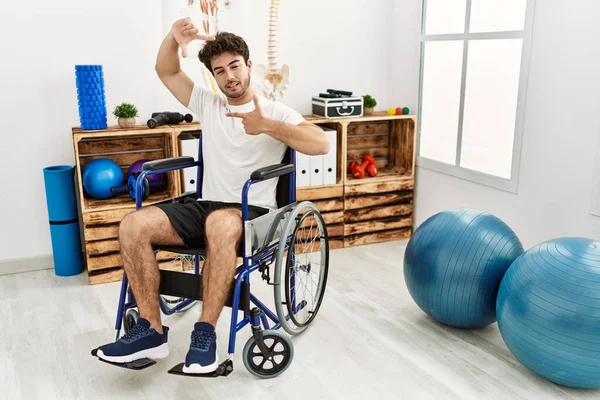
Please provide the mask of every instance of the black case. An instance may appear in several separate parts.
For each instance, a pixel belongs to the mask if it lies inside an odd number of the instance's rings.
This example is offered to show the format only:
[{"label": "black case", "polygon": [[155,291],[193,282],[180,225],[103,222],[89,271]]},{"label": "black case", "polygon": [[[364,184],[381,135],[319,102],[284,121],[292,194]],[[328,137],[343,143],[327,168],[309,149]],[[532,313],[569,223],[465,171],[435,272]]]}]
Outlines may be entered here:
[{"label": "black case", "polygon": [[316,97],[312,97],[312,110],[313,114],[329,118],[340,118],[359,117],[363,116],[363,106],[364,108],[363,98],[359,96],[353,97],[328,98]]}]

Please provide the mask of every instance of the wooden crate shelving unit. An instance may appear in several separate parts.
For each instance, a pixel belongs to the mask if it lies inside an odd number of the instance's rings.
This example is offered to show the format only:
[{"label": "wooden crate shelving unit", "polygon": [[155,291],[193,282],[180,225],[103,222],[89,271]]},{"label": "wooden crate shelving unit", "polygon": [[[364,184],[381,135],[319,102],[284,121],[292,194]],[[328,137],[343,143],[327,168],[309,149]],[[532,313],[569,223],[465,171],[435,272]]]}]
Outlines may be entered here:
[{"label": "wooden crate shelving unit", "polygon": [[[415,115],[389,116],[384,112],[377,112],[372,115],[356,118],[328,119],[312,115],[304,116],[306,120],[320,126],[337,129],[338,133],[337,141],[338,145],[337,161],[338,183],[335,185],[298,188],[297,193],[298,200],[309,200],[315,203],[323,214],[331,241],[331,249],[408,238],[412,235],[413,213],[413,196],[415,185],[415,137],[416,119]],[[372,154],[375,158],[379,168],[378,176],[355,179],[347,171],[348,162],[355,160],[360,163],[363,154]]]},{"label": "wooden crate shelving unit", "polygon": [[[119,251],[118,232],[119,224],[124,217],[135,210],[135,202],[127,193],[118,195],[108,199],[92,199],[84,193],[81,176],[84,166],[92,160],[99,158],[110,158],[121,167],[125,178],[128,167],[139,159],[153,160],[178,156],[178,147],[176,139],[176,133],[186,129],[191,130],[200,130],[199,124],[187,124],[184,126],[162,126],[152,129],[142,125],[129,129],[122,129],[117,126],[102,130],[83,130],[76,128],[72,129],[76,166],[76,176],[78,191],[78,206],[80,214],[80,226],[85,247],[85,258],[90,284],[110,282],[121,279],[123,263]],[[173,198],[181,194],[181,184],[178,172],[174,171],[167,174],[167,185],[163,190],[150,194],[143,204],[145,206]],[[166,252],[162,252],[157,255],[161,269],[180,270],[185,263],[181,262],[178,255]]]},{"label": "wooden crate shelving unit", "polygon": [[[348,119],[328,119],[316,116],[304,116],[308,121],[337,131],[337,177],[335,185],[297,188],[297,201],[309,200],[315,203],[323,215],[327,227],[332,249],[406,238],[412,234],[413,195],[415,184],[415,132],[416,120],[414,116],[388,116],[384,113],[376,113],[371,116]],[[179,136],[185,132],[202,130],[199,123],[164,126],[152,129],[142,126],[126,129],[111,127],[105,130],[89,131],[74,128],[73,132],[82,238],[85,245],[87,270],[91,284],[121,280],[123,264],[119,253],[118,226],[124,217],[135,210],[135,202],[126,193],[106,200],[91,199],[84,195],[81,180],[82,168],[91,160],[101,157],[111,158],[119,164],[125,174],[129,165],[141,158],[152,160],[180,156]],[[354,159],[358,160],[366,153],[374,154],[380,169],[378,176],[357,180],[347,173],[347,164]],[[172,171],[168,176],[168,184],[165,190],[150,195],[143,204],[147,206],[182,194],[181,172]],[[161,252],[158,256],[160,268],[174,270],[189,269],[175,254]]]}]

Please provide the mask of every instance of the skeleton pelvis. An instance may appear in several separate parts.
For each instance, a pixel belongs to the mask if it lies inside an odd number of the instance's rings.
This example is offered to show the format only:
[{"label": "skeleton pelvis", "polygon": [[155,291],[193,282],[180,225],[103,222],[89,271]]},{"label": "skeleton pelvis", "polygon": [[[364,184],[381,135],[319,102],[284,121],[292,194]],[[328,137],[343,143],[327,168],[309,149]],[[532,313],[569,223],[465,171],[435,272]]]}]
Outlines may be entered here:
[{"label": "skeleton pelvis", "polygon": [[278,98],[282,96],[290,82],[290,69],[289,65],[284,65],[280,68],[269,68],[264,65],[260,64],[253,67],[253,78],[265,96],[269,98]]}]

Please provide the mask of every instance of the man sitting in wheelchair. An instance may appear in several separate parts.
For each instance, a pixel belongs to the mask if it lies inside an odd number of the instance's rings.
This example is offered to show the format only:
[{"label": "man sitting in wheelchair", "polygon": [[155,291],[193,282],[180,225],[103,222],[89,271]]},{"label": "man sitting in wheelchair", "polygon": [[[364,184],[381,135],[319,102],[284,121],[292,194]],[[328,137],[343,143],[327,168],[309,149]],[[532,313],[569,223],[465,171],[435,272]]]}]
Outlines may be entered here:
[{"label": "man sitting in wheelchair", "polygon": [[[138,307],[140,318],[129,334],[113,343],[97,348],[97,357],[115,363],[127,363],[143,358],[157,359],[168,357],[168,327],[162,325],[159,304],[159,270],[153,249],[155,245],[187,246],[207,249],[206,260],[203,269],[203,306],[199,322],[195,323],[183,370],[187,373],[209,373],[217,368],[215,325],[229,295],[236,268],[236,260],[239,255],[242,231],[241,194],[245,182],[256,169],[281,163],[288,146],[305,154],[326,154],[329,150],[329,143],[320,127],[305,121],[299,113],[276,101],[272,102],[261,97],[250,87],[251,63],[247,45],[242,38],[230,33],[218,33],[216,37],[200,35],[189,19],[182,19],[175,22],[159,49],[156,65],[157,75],[173,95],[185,106],[196,115],[202,124],[204,174],[201,200],[184,203],[171,203],[145,207],[126,216],[120,224],[119,233],[120,248],[125,272]],[[194,83],[180,68],[178,48],[186,55],[186,45],[194,39],[206,40],[198,58],[213,75],[222,93],[215,93]],[[253,219],[277,208],[276,199],[277,179],[269,179],[252,186],[249,193],[249,218]]]}]

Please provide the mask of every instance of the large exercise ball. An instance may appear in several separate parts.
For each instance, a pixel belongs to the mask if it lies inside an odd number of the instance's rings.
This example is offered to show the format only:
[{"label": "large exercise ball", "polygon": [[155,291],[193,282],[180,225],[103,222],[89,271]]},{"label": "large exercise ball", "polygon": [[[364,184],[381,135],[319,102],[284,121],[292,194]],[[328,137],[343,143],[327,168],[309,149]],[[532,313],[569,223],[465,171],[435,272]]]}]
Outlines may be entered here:
[{"label": "large exercise ball", "polygon": [[550,240],[533,247],[516,260],[507,272],[501,283],[497,301],[498,326],[506,345],[518,360],[534,373],[558,384],[578,388],[600,388],[600,242],[589,239],[570,237]]},{"label": "large exercise ball", "polygon": [[82,171],[82,185],[86,193],[93,198],[101,199],[105,199],[109,198],[113,195],[110,190],[111,187],[117,186],[122,184],[124,179],[123,172],[117,163],[107,158],[98,158],[87,163]]},{"label": "large exercise ball", "polygon": [[464,209],[455,209],[438,213],[429,218],[416,229],[406,248],[404,262],[404,276],[408,291],[418,306],[433,319],[446,325],[463,328],[474,328],[486,326],[496,321],[496,298],[499,285],[507,269],[524,251],[521,242],[511,228],[500,219],[488,213],[476,210]]}]

